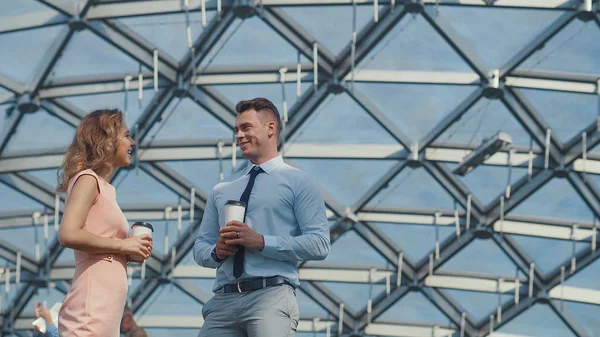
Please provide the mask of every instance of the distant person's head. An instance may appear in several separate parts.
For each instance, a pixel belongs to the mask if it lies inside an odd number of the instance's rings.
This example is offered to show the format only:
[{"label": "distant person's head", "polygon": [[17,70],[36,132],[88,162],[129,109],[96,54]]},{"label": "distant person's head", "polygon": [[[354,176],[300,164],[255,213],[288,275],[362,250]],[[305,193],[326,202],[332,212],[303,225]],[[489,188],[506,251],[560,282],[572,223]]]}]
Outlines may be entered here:
[{"label": "distant person's head", "polygon": [[100,110],[94,111],[83,118],[76,131],[72,143],[68,148],[62,165],[59,171],[59,191],[66,191],[71,178],[80,171],[90,168],[100,175],[109,174],[116,168],[130,165],[131,157],[131,151],[135,143],[130,136],[121,111],[117,109],[112,110]]},{"label": "distant person's head", "polygon": [[279,135],[281,131],[281,125],[279,112],[273,103],[269,100],[265,98],[255,98],[253,99],[240,101],[236,106],[236,110],[238,114],[235,123],[235,129],[236,141],[244,157],[256,164],[259,165],[277,155],[277,150]]}]

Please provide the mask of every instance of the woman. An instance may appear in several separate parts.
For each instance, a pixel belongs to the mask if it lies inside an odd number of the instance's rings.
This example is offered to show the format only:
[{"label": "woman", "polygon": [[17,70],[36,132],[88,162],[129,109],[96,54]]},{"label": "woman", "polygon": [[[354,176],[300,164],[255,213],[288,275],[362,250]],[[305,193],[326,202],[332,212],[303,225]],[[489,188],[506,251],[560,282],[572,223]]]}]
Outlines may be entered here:
[{"label": "woman", "polygon": [[66,191],[67,201],[59,233],[60,243],[65,247],[72,248],[75,252],[76,267],[72,285],[59,311],[58,328],[60,337],[80,337],[87,336],[118,337],[121,318],[126,300],[128,284],[126,270],[127,256],[136,256],[146,259],[150,256],[152,248],[152,239],[148,236],[127,237],[129,228],[128,223],[117,203],[114,187],[108,182],[115,168],[130,165],[131,151],[135,143],[129,134],[119,110],[98,110],[87,115],[78,127],[73,141],[67,150],[63,164],[59,171],[59,191]]}]

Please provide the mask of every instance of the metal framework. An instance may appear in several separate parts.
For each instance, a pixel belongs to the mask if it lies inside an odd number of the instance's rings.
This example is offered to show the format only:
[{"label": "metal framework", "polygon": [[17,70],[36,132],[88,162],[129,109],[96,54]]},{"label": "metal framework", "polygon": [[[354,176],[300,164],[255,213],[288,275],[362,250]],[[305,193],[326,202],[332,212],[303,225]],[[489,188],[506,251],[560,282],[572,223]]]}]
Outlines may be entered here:
[{"label": "metal framework", "polygon": [[[580,131],[586,134],[561,143],[520,89],[532,89],[600,95],[600,75],[537,70],[524,72],[516,68],[573,20],[592,20],[600,28],[599,1],[579,0],[460,0],[259,0],[190,0],[187,9],[181,1],[85,0],[76,8],[62,0],[36,0],[50,10],[7,17],[0,22],[0,34],[61,25],[60,32],[39,64],[31,83],[20,83],[0,73],[0,103],[13,105],[0,133],[0,183],[29,197],[52,211],[38,213],[37,217],[59,217],[64,208],[64,197],[55,198],[54,189],[26,172],[32,170],[56,168],[61,164],[65,149],[43,149],[33,152],[6,152],[7,145],[26,113],[42,109],[75,128],[86,113],[65,101],[63,97],[139,90],[137,81],[123,82],[124,77],[137,78],[138,73],[47,80],[76,31],[88,30],[149,69],[158,63],[156,84],[152,72],[144,72],[142,86],[148,90],[155,85],[158,91],[131,131],[139,144],[136,166],[190,204],[194,199],[194,209],[184,208],[181,216],[191,223],[167,254],[154,251],[142,280],[140,268],[129,267],[128,273],[142,281],[130,299],[136,312],[162,285],[171,283],[201,305],[211,297],[188,279],[214,279],[215,271],[179,264],[193,245],[194,234],[199,227],[208,191],[203,191],[163,163],[168,161],[242,158],[239,152],[232,152],[231,138],[199,142],[146,142],[151,129],[160,121],[170,103],[185,95],[227,127],[234,128],[235,113],[232,103],[211,86],[222,84],[246,84],[300,82],[311,87],[291,107],[285,133],[287,139],[295,135],[328,96],[345,92],[399,144],[356,144],[352,145],[285,143],[281,149],[292,166],[295,159],[337,159],[392,160],[396,162],[354,205],[344,205],[323,190],[334,244],[345,232],[354,231],[388,262],[388,266],[363,267],[325,266],[308,262],[300,266],[301,291],[328,313],[328,317],[301,317],[299,332],[331,332],[331,336],[488,336],[537,303],[548,305],[577,337],[591,336],[578,321],[558,304],[563,301],[600,305],[600,291],[567,286],[563,283],[597,260],[596,243],[598,236],[595,223],[574,222],[515,215],[509,212],[551,180],[564,178],[582,198],[595,216],[600,218],[600,192],[588,176],[600,174],[600,155],[588,152],[600,142],[596,120]],[[483,97],[496,97],[531,136],[536,147],[501,150],[485,160],[481,165],[526,168],[531,172],[512,185],[510,197],[503,198],[504,190],[487,206],[443,164],[460,162],[478,146],[473,144],[443,142],[439,137]],[[435,14],[437,6],[542,9],[563,12],[560,16],[499,69],[490,69],[443,17]],[[471,72],[353,70],[367,55],[408,14],[421,16],[471,68]],[[470,86],[474,90],[420,140],[414,143],[369,98],[351,83],[391,83]],[[198,68],[241,13],[256,15],[312,63],[300,64],[301,71],[282,78],[279,65],[255,67],[246,66]],[[63,248],[54,237],[43,257],[32,256],[0,238],[0,257],[12,263],[0,276],[0,283],[15,282],[18,270],[20,286],[8,310],[0,311],[0,335],[23,335],[31,320],[21,314],[38,289],[51,286],[66,293],[75,266],[55,264]],[[367,23],[337,56],[324,46],[314,49],[315,39],[281,9],[290,6],[326,6],[376,6],[377,20]],[[205,11],[217,13],[181,60],[176,60],[119,22],[118,18]],[[422,167],[463,209],[416,209],[368,206],[370,202],[402,172],[416,166]],[[491,238],[518,268],[518,276],[442,272],[441,267],[476,238]],[[404,251],[373,224],[382,223],[456,227],[456,232],[421,260],[400,259]],[[576,255],[577,267],[573,271],[571,258],[546,273],[506,234],[587,243],[591,245]],[[419,292],[449,319],[445,324],[427,325],[403,321],[383,322],[377,319],[410,292]],[[454,289],[515,296],[499,308],[479,322],[468,315],[462,305],[445,292]],[[386,285],[386,291],[376,295],[359,312],[343,306],[344,301],[324,286],[322,282]],[[140,316],[140,324],[147,327],[197,329],[203,324],[202,317]],[[177,205],[141,205],[124,209],[127,219],[164,220],[166,207],[177,209]],[[33,210],[22,212],[0,213],[0,231],[31,226]],[[114,181],[125,171],[121,170],[114,174]]]}]

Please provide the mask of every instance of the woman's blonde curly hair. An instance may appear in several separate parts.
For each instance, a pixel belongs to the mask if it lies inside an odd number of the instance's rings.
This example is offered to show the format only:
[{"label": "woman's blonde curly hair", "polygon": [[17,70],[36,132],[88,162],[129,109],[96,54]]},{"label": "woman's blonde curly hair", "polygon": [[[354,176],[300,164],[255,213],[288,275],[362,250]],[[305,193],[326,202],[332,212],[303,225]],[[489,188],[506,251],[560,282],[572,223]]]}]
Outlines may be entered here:
[{"label": "woman's blonde curly hair", "polygon": [[98,174],[101,175],[107,172],[111,169],[111,163],[115,155],[119,142],[123,136],[121,132],[124,125],[124,121],[122,112],[116,108],[111,110],[97,110],[92,112],[83,118],[76,131],[74,138],[65,155],[62,166],[58,169],[58,191],[63,192],[67,190],[70,180],[74,176],[79,172],[86,169],[91,169]]}]

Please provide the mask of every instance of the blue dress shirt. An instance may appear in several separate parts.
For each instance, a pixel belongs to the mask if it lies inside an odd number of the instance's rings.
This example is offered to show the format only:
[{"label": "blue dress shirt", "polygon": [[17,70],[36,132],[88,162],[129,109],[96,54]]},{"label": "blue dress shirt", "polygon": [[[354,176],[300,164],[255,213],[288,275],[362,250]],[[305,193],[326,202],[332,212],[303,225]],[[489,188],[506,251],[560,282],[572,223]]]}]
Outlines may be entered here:
[{"label": "blue dress shirt", "polygon": [[195,261],[202,267],[217,269],[213,292],[227,284],[251,278],[262,277],[281,276],[293,284],[299,285],[298,266],[299,261],[326,259],[330,248],[329,231],[324,202],[317,186],[308,179],[307,174],[287,164],[278,156],[260,165],[266,174],[258,174],[250,196],[246,216],[246,224],[254,231],[264,236],[264,250],[246,249],[244,272],[237,280],[233,275],[233,256],[217,263],[210,254],[215,247],[220,228],[225,227],[225,203],[229,200],[239,200],[249,180],[248,174],[254,165],[250,164],[230,180],[216,185],[208,199],[199,232],[193,248]]}]

